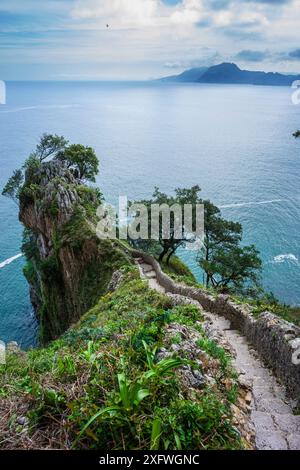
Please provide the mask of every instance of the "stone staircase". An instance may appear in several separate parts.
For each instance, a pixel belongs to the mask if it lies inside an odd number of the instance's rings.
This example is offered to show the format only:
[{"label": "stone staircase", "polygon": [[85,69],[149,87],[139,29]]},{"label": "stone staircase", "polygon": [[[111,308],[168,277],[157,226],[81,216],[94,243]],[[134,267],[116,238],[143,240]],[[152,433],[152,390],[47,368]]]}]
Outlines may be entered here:
[{"label": "stone staircase", "polygon": [[[198,305],[201,310],[210,329],[218,336],[224,338],[229,345],[233,352],[234,357],[234,365],[241,376],[248,382],[252,383],[251,419],[255,429],[257,450],[300,450],[300,416],[293,415],[293,404],[286,396],[284,387],[280,385],[271,371],[263,364],[258,355],[245,338],[240,332],[232,329],[229,320],[219,315],[213,314],[209,312],[204,312],[200,304],[191,298],[190,302]],[[148,281],[149,287],[174,298],[174,294],[166,292],[166,289],[159,284],[155,270],[141,258],[136,258],[136,263],[139,269],[141,278]]]}]

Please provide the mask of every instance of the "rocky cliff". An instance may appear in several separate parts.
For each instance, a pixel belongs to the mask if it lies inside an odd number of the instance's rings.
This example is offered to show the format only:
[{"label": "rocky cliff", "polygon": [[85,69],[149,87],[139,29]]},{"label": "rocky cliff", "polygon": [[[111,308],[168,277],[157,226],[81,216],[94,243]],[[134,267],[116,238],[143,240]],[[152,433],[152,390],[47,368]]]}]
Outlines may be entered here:
[{"label": "rocky cliff", "polygon": [[30,286],[31,299],[40,321],[42,342],[46,342],[59,336],[98,300],[105,291],[114,270],[128,261],[126,253],[109,241],[98,240],[95,233],[96,209],[101,202],[99,191],[82,184],[67,167],[60,162],[53,160],[41,164],[33,168],[28,168],[25,175],[25,181],[20,194],[20,210],[19,217],[25,228],[23,248],[27,259],[27,264],[24,271]]}]

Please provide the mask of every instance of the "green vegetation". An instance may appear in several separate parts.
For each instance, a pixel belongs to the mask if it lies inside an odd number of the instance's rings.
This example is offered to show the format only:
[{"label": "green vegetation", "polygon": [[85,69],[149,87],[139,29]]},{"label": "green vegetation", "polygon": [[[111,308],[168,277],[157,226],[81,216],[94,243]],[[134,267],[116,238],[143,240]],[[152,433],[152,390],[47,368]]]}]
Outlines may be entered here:
[{"label": "green vegetation", "polygon": [[2,195],[10,198],[15,202],[17,202],[19,198],[20,189],[22,185],[24,180],[24,176],[22,172],[22,170],[15,170],[12,176],[7,183],[4,188],[2,192]]},{"label": "green vegetation", "polygon": [[281,318],[285,320],[293,323],[300,326],[300,307],[293,307],[285,304],[281,304],[277,299],[269,295],[267,295],[257,300],[250,300],[250,304],[252,307],[252,312],[254,316],[258,316],[261,313],[267,311],[272,313]]},{"label": "green vegetation", "polygon": [[[253,299],[253,294],[251,291],[242,295],[234,294],[230,293],[230,297],[232,301],[238,304],[248,304],[251,308],[252,316],[257,317],[262,313],[268,311],[285,320],[300,326],[300,307],[295,307],[280,303],[280,302],[272,293],[268,294],[261,289],[260,288]],[[194,276],[186,265],[178,258],[175,255],[170,261],[169,266],[164,262],[161,263],[162,270],[171,278],[176,282],[185,284],[192,287],[196,287],[203,290],[214,297],[218,294],[217,290],[211,287],[207,287],[201,283],[197,282]]]},{"label": "green vegetation", "polygon": [[31,154],[31,158],[34,158],[42,162],[57,155],[58,153],[63,151],[68,145],[68,141],[62,136],[47,134],[43,134],[38,145],[37,146],[35,152]]},{"label": "green vegetation", "polygon": [[[185,204],[190,204],[193,208],[191,222],[194,230],[196,222],[196,204],[202,204],[199,194],[200,190],[199,186],[195,186],[189,189],[181,188],[175,189],[175,196],[170,196],[162,192],[156,187],[153,194],[152,199],[139,201],[134,203],[136,205],[142,204],[148,208],[148,214],[149,234],[151,231],[151,214],[150,207],[155,206],[160,209],[157,215],[157,219],[159,226],[159,236],[157,241],[151,240],[147,241],[143,240],[133,241],[133,245],[141,249],[146,250],[151,253],[158,253],[160,263],[166,258],[166,264],[168,265],[171,258],[180,247],[186,246],[186,244],[194,242],[195,238],[189,233],[182,232],[179,238],[176,229],[177,225],[183,226],[183,218],[182,209]],[[169,228],[167,236],[164,232],[163,223],[164,215],[169,222]],[[139,216],[139,209],[135,214],[136,220]],[[133,212],[133,203],[130,203],[131,209]],[[165,214],[163,209],[166,209]]]},{"label": "green vegetation", "polygon": [[229,221],[221,217],[220,210],[213,204],[209,200],[203,201],[204,207],[204,239],[203,246],[199,253],[198,260],[199,265],[206,275],[206,287],[212,287],[222,292],[242,292],[248,294],[253,291],[254,296],[258,288],[259,275],[261,270],[262,264],[259,253],[253,245],[249,246],[241,246],[242,236],[242,228],[241,224]]},{"label": "green vegetation", "polygon": [[177,256],[174,256],[170,259],[168,264],[164,261],[161,262],[161,266],[164,272],[170,276],[174,281],[183,282],[188,285],[197,285],[196,279],[193,274],[190,270]]},{"label": "green vegetation", "polygon": [[[0,387],[2,409],[7,410],[8,418],[5,424],[0,427],[0,446],[8,449],[12,444],[16,448],[68,448],[91,449],[238,449],[243,447],[239,434],[232,424],[230,404],[235,398],[233,393],[235,382],[229,359],[221,348],[212,346],[201,328],[202,316],[195,306],[171,307],[169,299],[148,288],[145,282],[140,280],[136,267],[125,267],[123,271],[123,282],[115,292],[107,294],[67,333],[46,348],[18,354],[9,354],[6,366],[1,366]],[[196,363],[178,351],[165,358],[158,357],[158,350],[165,345],[166,328],[177,323],[197,330],[200,336],[204,354],[213,361],[216,372],[213,385],[208,382],[199,389],[186,388],[181,381],[179,371],[183,364],[189,364],[201,371],[201,363]],[[26,420],[25,427],[18,424],[20,413]],[[224,383],[229,380],[232,385],[230,393]]]},{"label": "green vegetation", "polygon": [[63,162],[66,166],[66,167],[72,171],[76,178],[82,181],[88,180],[89,181],[95,181],[95,176],[99,170],[99,162],[97,157],[94,151],[91,147],[85,147],[80,144],[70,145],[70,146],[66,148],[57,155],[57,159]]},{"label": "green vegetation", "polygon": [[[146,282],[141,280],[132,259],[126,242],[100,240],[95,236],[96,208],[104,200],[100,190],[85,186],[84,181],[94,181],[98,166],[98,160],[92,148],[70,144],[62,137],[44,134],[34,153],[30,155],[22,170],[16,171],[2,192],[20,204],[20,217],[25,226],[23,248],[27,261],[24,273],[30,285],[34,304],[40,321],[42,343],[53,340],[48,346],[27,352],[9,352],[6,365],[0,366],[0,394],[1,406],[7,418],[0,426],[0,447],[5,448],[25,448],[134,450],[240,449],[247,445],[235,427],[232,404],[238,403],[239,387],[229,354],[206,334],[201,311],[195,305],[175,306],[168,297],[148,288]],[[253,300],[261,264],[258,251],[253,247],[241,247],[242,229],[240,224],[223,219],[218,208],[210,202],[199,199],[199,186],[188,189],[177,189],[172,198],[156,189],[152,200],[142,202],[161,204],[205,204],[205,239],[198,258],[199,264],[206,274],[206,290],[215,294],[228,291],[231,295],[247,293],[255,316],[266,309],[288,319],[299,313],[294,309],[280,306],[274,297],[261,296]],[[161,231],[159,241],[146,244],[145,248],[158,256],[164,270],[176,281],[199,287],[192,273],[175,255],[177,249],[192,241],[188,237],[176,238],[174,214],[171,218],[171,239],[165,239]],[[117,287],[108,288],[113,272],[119,276]],[[198,381],[196,386],[188,382],[188,372]]]},{"label": "green vegetation", "polygon": [[[211,201],[201,199],[199,195],[200,191],[199,185],[189,189],[185,188],[176,188],[174,196],[169,196],[155,188],[152,199],[141,201],[137,204],[144,204],[148,209],[149,225],[152,215],[151,206],[155,205],[160,208],[159,217],[159,240],[155,241],[151,240],[147,241],[143,240],[133,241],[133,245],[152,254],[156,254],[160,262],[164,262],[168,266],[172,258],[179,248],[195,241],[195,237],[184,231],[179,239],[176,229],[177,222],[183,223],[183,217],[181,211],[185,204],[192,204],[192,230],[195,230],[196,218],[196,205],[202,204],[204,208],[204,239],[198,254],[198,264],[205,274],[205,284],[207,288],[211,287],[220,292],[233,293],[242,293],[249,295],[256,296],[259,286],[259,277],[262,265],[258,250],[253,246],[242,246],[242,228],[241,224],[227,220],[221,217],[221,212]],[[166,235],[163,230],[163,210],[164,206],[171,209],[168,217],[170,224],[170,232]],[[139,217],[139,210],[137,210],[135,216],[137,221]],[[175,207],[179,208],[179,213]]]},{"label": "green vegetation", "polygon": [[99,169],[99,161],[93,149],[79,144],[68,145],[68,141],[62,136],[48,134],[44,134],[41,138],[35,150],[28,158],[21,169],[16,170],[5,186],[2,191],[2,195],[10,198],[15,202],[24,202],[29,198],[34,199],[40,189],[39,185],[40,181],[36,179],[40,176],[42,168],[42,163],[48,161],[53,161],[60,162],[65,169],[66,167],[78,182],[95,181],[95,177]]},{"label": "green vegetation", "polygon": [[98,159],[93,149],[82,145],[70,145],[64,137],[44,134],[35,150],[25,162],[22,168],[14,173],[3,190],[3,194],[13,199],[20,207],[20,219],[25,227],[23,245],[23,249],[27,262],[23,272],[30,285],[32,301],[40,322],[40,338],[43,343],[57,338],[84,313],[96,303],[100,296],[106,292],[112,273],[122,266],[130,265],[132,261],[121,246],[115,247],[113,242],[97,239],[95,228],[97,222],[96,209],[104,201],[100,189],[87,186],[86,182],[95,180],[99,165]]}]

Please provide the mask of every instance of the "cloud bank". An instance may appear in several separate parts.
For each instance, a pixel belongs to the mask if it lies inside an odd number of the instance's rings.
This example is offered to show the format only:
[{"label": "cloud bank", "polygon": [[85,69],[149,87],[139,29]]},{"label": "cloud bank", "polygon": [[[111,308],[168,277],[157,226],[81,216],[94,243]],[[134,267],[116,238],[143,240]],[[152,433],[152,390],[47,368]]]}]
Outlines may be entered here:
[{"label": "cloud bank", "polygon": [[0,8],[0,78],[58,78],[64,76],[96,79],[121,78],[147,78],[163,75],[170,64],[179,69],[189,64],[193,66],[210,65],[217,60],[236,60],[240,66],[287,72],[300,71],[300,21],[299,16],[300,0],[45,0],[41,2],[30,0],[2,0]]}]

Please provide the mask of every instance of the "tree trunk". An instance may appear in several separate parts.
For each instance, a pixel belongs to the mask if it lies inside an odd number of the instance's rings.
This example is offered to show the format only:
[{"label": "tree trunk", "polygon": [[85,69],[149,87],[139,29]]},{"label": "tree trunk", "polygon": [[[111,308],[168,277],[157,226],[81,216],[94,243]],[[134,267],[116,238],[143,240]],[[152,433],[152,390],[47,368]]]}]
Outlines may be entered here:
[{"label": "tree trunk", "polygon": [[[208,263],[209,260],[209,242],[208,235],[206,235],[206,241],[205,254],[205,258]],[[210,277],[209,273],[206,272],[206,285],[207,289],[209,287]]]},{"label": "tree trunk", "polygon": [[165,255],[166,255],[167,251],[166,249],[162,249],[164,250],[160,253],[159,258],[159,262],[162,262]]},{"label": "tree trunk", "polygon": [[170,258],[174,255],[175,251],[176,250],[172,250],[168,255],[166,260],[166,264],[169,265]]}]

